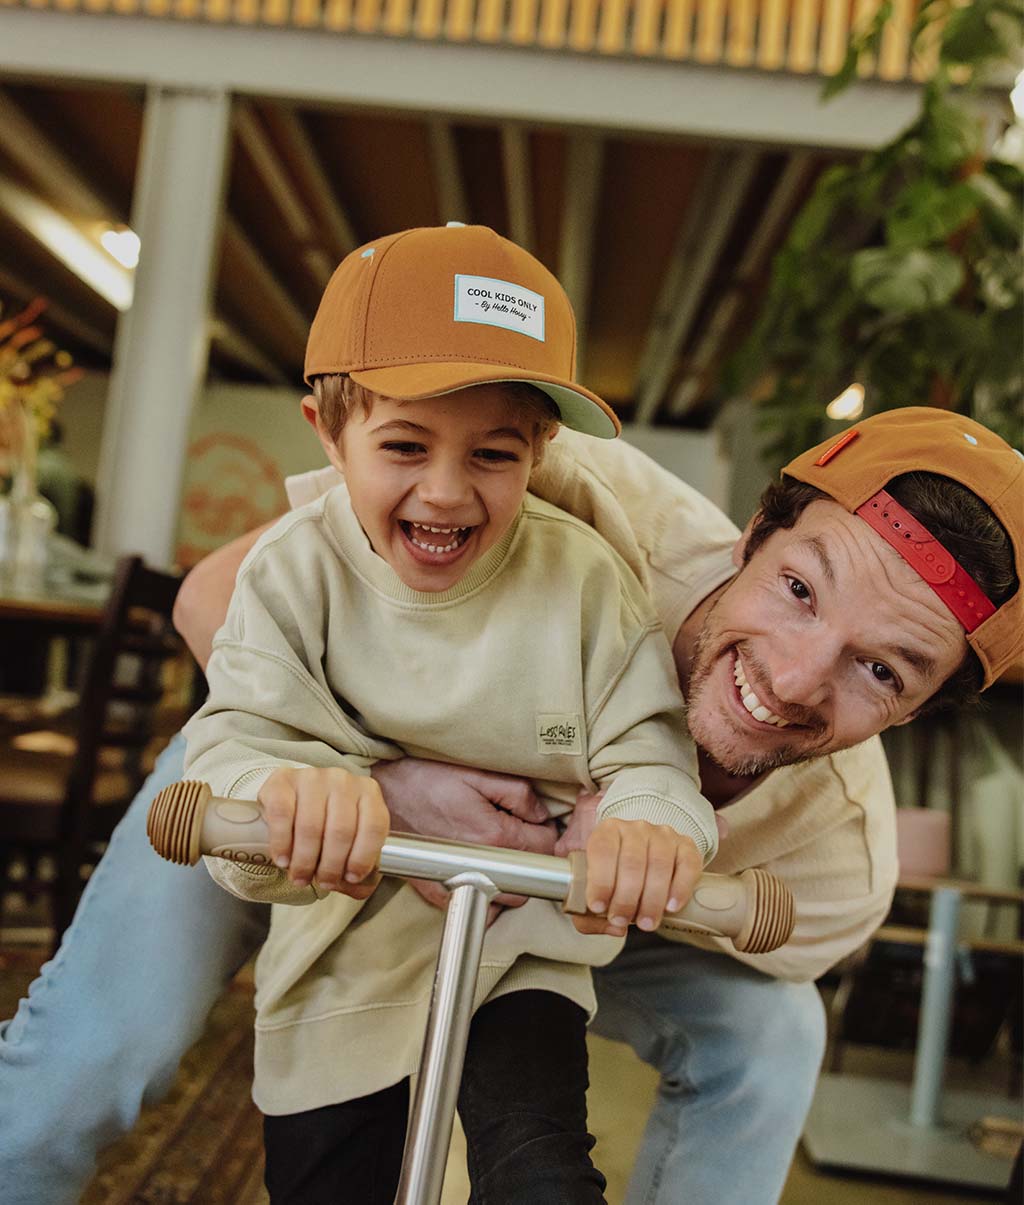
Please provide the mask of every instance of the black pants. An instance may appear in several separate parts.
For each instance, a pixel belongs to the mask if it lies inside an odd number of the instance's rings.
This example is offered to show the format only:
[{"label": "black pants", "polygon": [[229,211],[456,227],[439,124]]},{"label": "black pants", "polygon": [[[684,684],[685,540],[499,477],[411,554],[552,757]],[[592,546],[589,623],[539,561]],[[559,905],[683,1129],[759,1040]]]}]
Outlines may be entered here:
[{"label": "black pants", "polygon": [[[558,994],[530,990],[504,996],[480,1009],[471,1023],[458,1106],[467,1142],[472,1205],[601,1205],[605,1180],[588,1157],[595,1141],[587,1131],[586,1092],[588,1083],[584,1012]],[[265,1117],[266,1184],[274,1205],[391,1205],[398,1185],[409,1103],[408,1080],[371,1096],[294,1115]]]}]

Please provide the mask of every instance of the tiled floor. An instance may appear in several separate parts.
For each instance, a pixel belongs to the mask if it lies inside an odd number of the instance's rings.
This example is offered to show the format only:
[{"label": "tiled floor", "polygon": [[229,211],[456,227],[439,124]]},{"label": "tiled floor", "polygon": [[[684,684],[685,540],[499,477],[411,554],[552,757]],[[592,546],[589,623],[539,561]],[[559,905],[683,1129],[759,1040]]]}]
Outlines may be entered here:
[{"label": "tiled floor", "polygon": [[[631,1164],[656,1087],[655,1076],[626,1048],[595,1037],[591,1039],[591,1072],[590,1121],[598,1140],[596,1159],[608,1178],[608,1205],[621,1205]],[[974,1205],[994,1197],[880,1179],[837,1176],[818,1171],[798,1150],[783,1196],[781,1205]],[[0,1016],[9,1016],[39,964],[39,957],[27,952],[0,952]],[[865,1047],[849,1047],[844,1068],[852,1073],[908,1080],[912,1069],[911,1056]],[[997,1054],[974,1070],[958,1060],[950,1060],[950,1080],[959,1087],[1001,1090],[1006,1073],[1006,1061]],[[154,1127],[173,1128],[176,1106],[172,1100],[148,1112],[134,1135],[121,1143],[120,1159],[107,1174],[119,1179],[118,1167],[128,1166],[132,1146],[141,1147]],[[139,1198],[123,1184],[104,1192],[99,1181],[90,1189],[90,1201],[187,1199],[156,1194],[168,1172],[168,1155],[148,1172],[152,1193]],[[461,1136],[456,1134],[442,1205],[464,1205],[468,1195]],[[258,1205],[266,1200],[256,1178],[245,1194],[245,1205]],[[199,1195],[187,1198],[201,1205],[208,1205],[215,1199],[200,1185]],[[1007,1114],[1020,1116],[1020,1103],[1007,1101]],[[135,1150],[132,1165],[138,1169],[144,1164]],[[240,982],[235,989],[244,995],[251,985]],[[236,1090],[245,1091],[244,1067]],[[722,1205],[748,1205],[740,1201],[723,1199]],[[238,1194],[228,1205],[243,1205]],[[178,1077],[188,1086],[188,1075]],[[192,1055],[202,1055],[201,1046]]]},{"label": "tiled floor", "polygon": [[[628,1048],[591,1035],[591,1090],[589,1103],[591,1128],[599,1141],[594,1156],[608,1180],[608,1205],[621,1205],[633,1158],[656,1088],[656,1075],[636,1059]],[[972,1205],[993,1199],[991,1194],[965,1192],[890,1180],[832,1175],[819,1170],[798,1149],[780,1205]],[[879,1051],[855,1050],[851,1047],[845,1063],[852,1072],[908,1078],[912,1070],[909,1056]],[[456,1133],[441,1205],[465,1205],[468,1195],[461,1135]],[[996,1064],[972,1073],[974,1081],[990,1080],[1001,1068]],[[953,1067],[953,1076],[963,1078],[967,1073],[963,1068]],[[722,1205],[745,1205],[739,1201],[723,1200]],[[1018,1117],[1021,1104],[1015,1102]]]}]

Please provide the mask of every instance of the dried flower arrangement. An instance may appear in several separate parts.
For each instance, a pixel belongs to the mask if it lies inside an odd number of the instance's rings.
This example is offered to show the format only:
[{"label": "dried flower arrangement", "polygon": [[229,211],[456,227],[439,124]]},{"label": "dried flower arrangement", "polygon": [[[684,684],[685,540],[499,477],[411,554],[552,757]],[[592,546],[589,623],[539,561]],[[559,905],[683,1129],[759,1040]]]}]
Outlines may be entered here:
[{"label": "dried flower arrangement", "polygon": [[68,387],[82,376],[82,370],[74,366],[71,356],[48,339],[37,321],[46,308],[46,299],[38,298],[11,317],[0,321],[0,446],[7,454],[8,466],[0,475],[10,476],[15,492],[32,495],[35,491],[35,456],[38,445],[49,433],[58,407]]}]

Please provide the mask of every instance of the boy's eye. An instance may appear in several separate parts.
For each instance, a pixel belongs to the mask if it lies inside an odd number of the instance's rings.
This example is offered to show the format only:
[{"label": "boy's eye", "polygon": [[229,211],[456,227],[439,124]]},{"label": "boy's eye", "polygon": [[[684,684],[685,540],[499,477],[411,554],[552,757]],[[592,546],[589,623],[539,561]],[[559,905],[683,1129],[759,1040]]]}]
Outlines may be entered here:
[{"label": "boy's eye", "polygon": [[498,449],[484,448],[478,450],[473,454],[478,458],[489,463],[518,462],[520,458],[517,453]]},{"label": "boy's eye", "polygon": [[412,456],[422,454],[425,450],[423,445],[417,443],[405,441],[390,441],[381,445],[382,449],[389,452],[393,452],[401,456]]}]

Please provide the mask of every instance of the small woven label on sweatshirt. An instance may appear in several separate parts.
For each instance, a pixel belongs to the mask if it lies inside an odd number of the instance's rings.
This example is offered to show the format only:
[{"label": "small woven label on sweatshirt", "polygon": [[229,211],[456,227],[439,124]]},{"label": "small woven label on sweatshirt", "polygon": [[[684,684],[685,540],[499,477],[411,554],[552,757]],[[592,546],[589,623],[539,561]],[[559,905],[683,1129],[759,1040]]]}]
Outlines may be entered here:
[{"label": "small woven label on sweatshirt", "polygon": [[537,714],[537,726],[538,752],[542,754],[559,754],[582,755],[582,741],[578,714]]},{"label": "small woven label on sweatshirt", "polygon": [[545,342],[545,300],[543,295],[510,282],[490,277],[455,274],[454,321],[482,324],[518,331],[538,341]]}]

